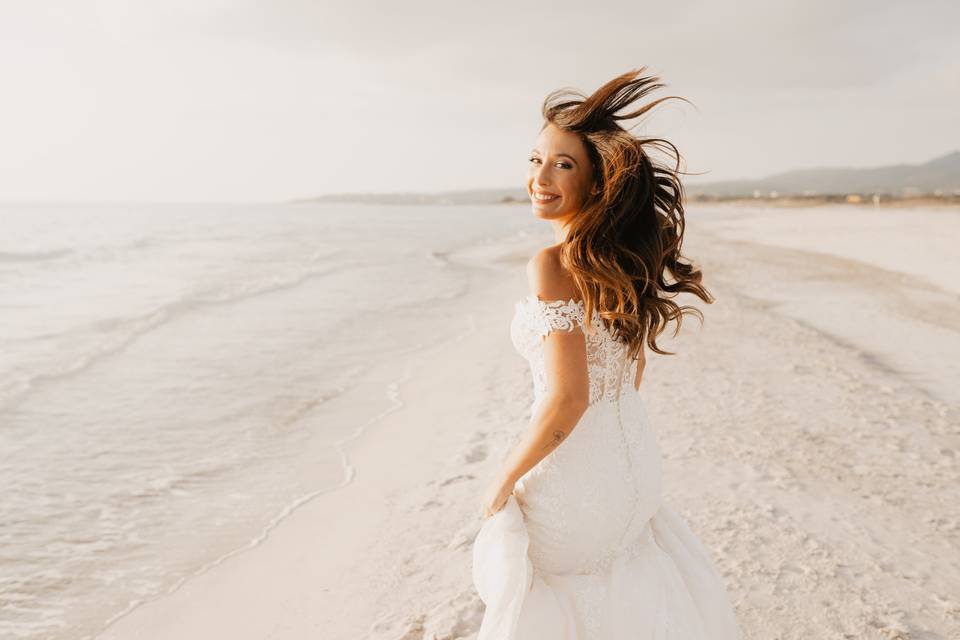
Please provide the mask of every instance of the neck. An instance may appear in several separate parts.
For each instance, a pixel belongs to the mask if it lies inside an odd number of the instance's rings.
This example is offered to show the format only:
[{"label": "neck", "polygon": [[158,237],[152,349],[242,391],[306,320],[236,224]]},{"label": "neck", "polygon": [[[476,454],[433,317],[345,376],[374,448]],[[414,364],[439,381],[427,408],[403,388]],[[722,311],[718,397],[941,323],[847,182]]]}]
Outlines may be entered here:
[{"label": "neck", "polygon": [[562,220],[551,220],[551,224],[554,232],[554,238],[557,244],[561,243],[566,239],[568,228],[566,219]]}]

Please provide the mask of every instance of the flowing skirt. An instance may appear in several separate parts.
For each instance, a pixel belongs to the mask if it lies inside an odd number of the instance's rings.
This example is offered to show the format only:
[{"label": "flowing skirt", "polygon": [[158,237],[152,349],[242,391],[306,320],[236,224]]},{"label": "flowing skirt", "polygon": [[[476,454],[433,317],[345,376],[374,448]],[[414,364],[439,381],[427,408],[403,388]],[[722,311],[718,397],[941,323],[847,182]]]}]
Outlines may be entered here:
[{"label": "flowing skirt", "polygon": [[473,545],[473,581],[486,608],[478,640],[738,640],[742,637],[728,594],[711,557],[681,517],[660,501],[660,451],[639,394],[633,393],[618,401],[592,404],[566,441],[520,480],[503,509],[485,520]]}]

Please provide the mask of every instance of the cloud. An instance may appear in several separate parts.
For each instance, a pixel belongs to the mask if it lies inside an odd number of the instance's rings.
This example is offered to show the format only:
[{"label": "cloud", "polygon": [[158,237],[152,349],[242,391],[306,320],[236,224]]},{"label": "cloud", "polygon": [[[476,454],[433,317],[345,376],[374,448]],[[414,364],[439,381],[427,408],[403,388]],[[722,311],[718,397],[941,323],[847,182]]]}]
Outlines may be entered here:
[{"label": "cloud", "polygon": [[711,169],[713,179],[771,172],[819,162],[829,139],[831,164],[926,159],[957,146],[953,112],[957,111],[960,40],[954,37],[960,3],[925,0],[912,3],[845,1],[636,2],[460,3],[417,0],[401,3],[286,0],[167,0],[163,2],[100,0],[92,3],[0,1],[0,71],[5,79],[5,99],[0,106],[0,181],[8,190],[0,198],[41,197],[176,199],[263,198],[368,188],[372,182],[385,191],[510,185],[524,169],[522,155],[535,135],[541,101],[549,91],[566,86],[588,93],[617,74],[645,64],[668,85],[664,92],[690,98],[698,108],[667,102],[651,116],[651,132],[677,141],[695,170]]}]

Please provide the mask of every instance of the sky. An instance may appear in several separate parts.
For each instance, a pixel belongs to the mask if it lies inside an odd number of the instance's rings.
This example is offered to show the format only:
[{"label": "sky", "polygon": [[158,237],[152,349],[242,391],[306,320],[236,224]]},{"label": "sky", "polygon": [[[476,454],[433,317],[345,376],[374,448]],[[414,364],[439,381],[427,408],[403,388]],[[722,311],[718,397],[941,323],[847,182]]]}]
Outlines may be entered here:
[{"label": "sky", "polygon": [[635,135],[667,138],[681,150],[689,182],[758,177],[794,168],[919,163],[960,148],[960,36],[960,2],[935,0],[899,1],[811,0],[568,2],[501,2],[306,0],[101,0],[0,0],[0,201],[270,202],[341,192],[425,192],[522,186],[540,123],[542,101],[553,90],[569,87],[587,95],[620,73],[644,66],[667,86],[651,96],[679,95],[692,102],[667,101],[632,125]]}]

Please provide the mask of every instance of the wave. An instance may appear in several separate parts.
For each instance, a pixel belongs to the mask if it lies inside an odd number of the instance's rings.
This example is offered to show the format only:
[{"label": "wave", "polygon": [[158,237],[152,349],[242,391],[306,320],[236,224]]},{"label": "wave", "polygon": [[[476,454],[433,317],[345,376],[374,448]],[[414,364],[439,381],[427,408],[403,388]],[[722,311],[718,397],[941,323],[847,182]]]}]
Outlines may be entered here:
[{"label": "wave", "polygon": [[31,373],[0,383],[0,411],[7,410],[25,399],[30,393],[44,384],[77,375],[104,358],[122,352],[139,337],[191,311],[208,306],[232,303],[278,291],[295,288],[313,279],[334,273],[347,266],[353,268],[357,264],[345,265],[327,264],[289,275],[273,277],[257,281],[243,282],[218,290],[198,292],[160,306],[153,311],[137,316],[126,318],[100,319],[89,328],[95,330],[110,326],[114,333],[92,350],[51,370]]},{"label": "wave", "polygon": [[[171,585],[162,591],[146,596],[130,600],[124,608],[105,620],[100,629],[93,634],[85,636],[82,640],[94,640],[120,619],[128,615],[141,606],[174,593],[191,581],[216,567],[232,557],[258,547],[268,539],[273,530],[295,512],[308,503],[323,495],[340,490],[352,483],[356,475],[356,469],[350,460],[349,447],[355,441],[390,414],[403,408],[405,404],[401,388],[414,377],[413,361],[407,359],[399,377],[387,383],[384,389],[390,405],[354,426],[353,430],[334,442],[333,447],[338,454],[343,475],[337,484],[319,487],[291,500],[263,525],[260,532],[247,542],[182,575]],[[420,342],[409,345],[401,351],[400,355],[414,354],[425,350],[442,351],[449,347],[449,343],[463,340],[476,333],[478,329],[472,322],[468,327],[444,339],[431,343]],[[367,368],[360,366],[347,373],[345,380],[353,382],[367,372]],[[350,383],[343,383],[341,387],[346,388]]]},{"label": "wave", "polygon": [[67,247],[38,250],[12,251],[0,250],[0,264],[14,265],[19,264],[33,264],[39,266],[49,265],[54,266],[65,264],[74,267],[80,264],[99,261],[105,258],[114,259],[128,251],[143,249],[158,244],[158,240],[147,237],[142,237],[115,244],[106,244],[83,247]]},{"label": "wave", "polygon": [[68,248],[56,249],[36,251],[25,251],[21,252],[13,251],[0,251],[0,263],[37,262],[56,260],[70,256],[75,255],[76,250]]}]

